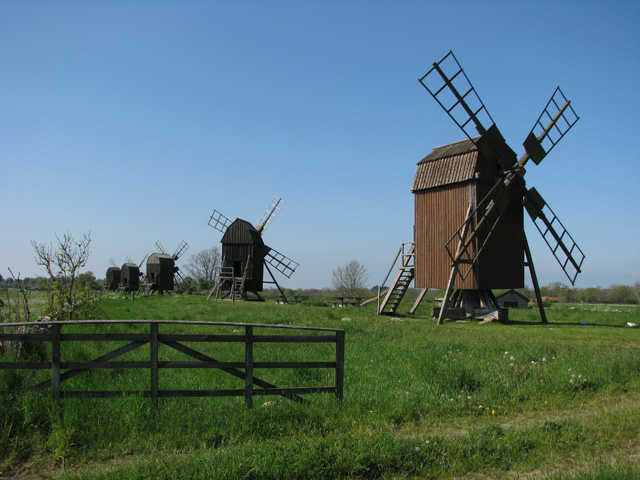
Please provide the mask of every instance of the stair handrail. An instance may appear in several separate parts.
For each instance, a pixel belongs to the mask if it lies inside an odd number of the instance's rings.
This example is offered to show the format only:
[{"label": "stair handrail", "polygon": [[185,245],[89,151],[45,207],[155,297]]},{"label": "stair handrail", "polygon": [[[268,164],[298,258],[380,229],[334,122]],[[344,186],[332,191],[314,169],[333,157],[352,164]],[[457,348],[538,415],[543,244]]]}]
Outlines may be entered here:
[{"label": "stair handrail", "polygon": [[403,246],[405,244],[401,244],[401,246],[396,255],[392,264],[383,281],[380,288],[384,288],[385,284],[394,268],[395,265],[402,252]]}]

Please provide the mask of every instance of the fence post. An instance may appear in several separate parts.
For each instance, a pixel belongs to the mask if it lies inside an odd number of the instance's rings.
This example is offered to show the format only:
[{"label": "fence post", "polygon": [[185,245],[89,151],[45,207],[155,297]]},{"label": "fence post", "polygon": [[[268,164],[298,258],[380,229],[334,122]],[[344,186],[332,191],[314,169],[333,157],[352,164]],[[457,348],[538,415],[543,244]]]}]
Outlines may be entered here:
[{"label": "fence post", "polygon": [[152,322],[150,325],[150,363],[151,385],[151,396],[154,406],[158,407],[158,324]]},{"label": "fence post", "polygon": [[345,349],[345,331],[336,331],[336,359],[335,382],[335,386],[336,390],[335,395],[338,400],[343,400],[344,371],[345,359],[344,355]]},{"label": "fence post", "polygon": [[253,326],[246,326],[245,329],[245,400],[248,407],[252,407],[253,403],[253,362],[254,364],[253,355]]},{"label": "fence post", "polygon": [[61,351],[60,336],[61,324],[52,324],[51,327],[52,355],[51,370],[52,368],[51,379],[51,389],[52,399],[57,402],[60,398],[61,383],[60,374]]}]

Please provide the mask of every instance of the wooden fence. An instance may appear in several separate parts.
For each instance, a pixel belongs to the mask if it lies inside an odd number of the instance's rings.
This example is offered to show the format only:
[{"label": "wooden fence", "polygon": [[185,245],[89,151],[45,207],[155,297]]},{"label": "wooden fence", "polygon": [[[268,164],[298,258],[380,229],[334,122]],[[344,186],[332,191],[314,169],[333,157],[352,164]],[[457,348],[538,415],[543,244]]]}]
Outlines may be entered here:
[{"label": "wooden fence", "polygon": [[[137,320],[105,321],[88,321],[9,323],[0,324],[0,342],[50,342],[50,360],[40,361],[7,361],[8,355],[0,361],[0,369],[51,369],[51,378],[34,386],[34,389],[51,389],[52,398],[56,400],[66,397],[104,398],[124,395],[140,395],[151,398],[156,406],[160,397],[199,397],[244,396],[248,406],[252,406],[254,396],[265,395],[279,395],[302,403],[306,400],[299,395],[314,393],[333,393],[340,401],[343,396],[345,331],[336,329],[255,324],[193,321]],[[137,391],[111,390],[66,390],[61,387],[64,381],[91,369],[149,369],[150,389]],[[217,369],[244,380],[244,389],[163,390],[159,389],[159,373],[161,369],[172,369],[194,368]],[[263,342],[284,344],[289,343],[335,343],[335,357],[327,361],[254,361],[254,344]],[[335,369],[334,386],[279,387],[256,376],[255,371],[259,369]],[[61,361],[63,345],[68,342],[124,342],[130,342],[92,360],[86,361]],[[184,343],[210,343],[235,342],[244,344],[244,359],[232,362],[220,361]],[[142,333],[64,333],[65,329],[78,325],[90,325],[99,330],[102,325],[120,325],[147,324],[149,329]],[[180,334],[165,332],[166,328],[174,325],[200,325],[203,331],[219,329],[223,327],[235,327],[234,334],[212,334],[208,333]],[[113,361],[118,357],[136,349],[149,343],[149,359],[141,361]],[[194,359],[188,361],[160,360],[161,353],[172,349],[179,351]],[[279,331],[277,335],[259,333],[267,329]]]}]

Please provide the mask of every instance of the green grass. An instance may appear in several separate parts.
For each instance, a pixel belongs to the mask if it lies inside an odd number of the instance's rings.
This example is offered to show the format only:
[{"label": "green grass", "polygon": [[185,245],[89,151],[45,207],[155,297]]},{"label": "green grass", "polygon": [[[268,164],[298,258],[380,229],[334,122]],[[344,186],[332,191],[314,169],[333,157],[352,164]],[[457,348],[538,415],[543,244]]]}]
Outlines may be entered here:
[{"label": "green grass", "polygon": [[[640,323],[640,310],[634,307],[555,306],[547,311],[549,323],[540,325],[536,310],[510,311],[511,324],[447,323],[439,327],[428,318],[429,305],[422,306],[415,316],[376,317],[373,308],[336,308],[305,304],[287,305],[209,301],[200,296],[157,296],[130,301],[119,297],[104,298],[100,305],[99,319],[135,319],[201,320],[343,328],[346,332],[345,400],[339,404],[332,395],[308,395],[309,404],[298,404],[279,397],[257,397],[254,408],[246,408],[243,398],[161,399],[157,409],[147,399],[136,397],[108,399],[64,399],[59,410],[45,394],[28,393],[0,400],[0,477],[22,474],[50,478],[316,478],[321,479],[344,478],[466,478],[623,479],[640,477],[640,330],[625,327],[627,322]],[[103,370],[75,377],[63,388],[148,388],[148,372]],[[161,371],[161,388],[242,388],[233,376],[195,370]],[[261,345],[255,353],[269,359],[292,359],[302,355],[326,360],[333,350],[327,345],[272,347]],[[331,372],[296,371],[269,372],[268,380],[278,384],[331,383]],[[0,389],[32,384],[45,372],[1,371]],[[77,359],[93,358],[113,345],[88,344],[63,353]],[[213,345],[211,356],[237,361],[237,346]]]}]

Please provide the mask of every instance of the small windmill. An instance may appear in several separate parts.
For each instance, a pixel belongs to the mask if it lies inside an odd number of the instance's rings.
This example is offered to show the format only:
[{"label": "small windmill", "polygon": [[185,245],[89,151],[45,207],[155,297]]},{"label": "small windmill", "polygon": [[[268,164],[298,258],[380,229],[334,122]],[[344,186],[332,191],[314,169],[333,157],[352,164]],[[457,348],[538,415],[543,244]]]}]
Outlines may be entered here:
[{"label": "small windmill", "polygon": [[106,277],[105,281],[104,290],[109,291],[115,291],[117,290],[121,280],[121,269],[118,267],[113,259],[110,259],[110,264],[112,266],[108,268],[106,272]]},{"label": "small windmill", "polygon": [[439,323],[448,318],[500,313],[492,289],[524,287],[524,266],[529,267],[542,321],[546,321],[532,258],[524,230],[523,205],[572,284],[580,272],[585,256],[558,218],[534,188],[527,189],[524,182],[525,166],[530,159],[538,165],[579,119],[558,86],[524,142],[525,153],[519,159],[505,141],[453,53],[449,53],[432,67],[419,81],[464,133],[468,139],[439,147],[418,163],[412,187],[415,198],[414,242],[410,250],[411,261],[402,261],[410,275],[403,278],[415,281],[415,287],[446,289],[440,310],[436,309]]},{"label": "small windmill", "polygon": [[[263,283],[272,283],[276,285],[285,301],[286,297],[276,280],[269,266],[273,267],[288,279],[294,273],[299,264],[284,255],[265,245],[262,236],[286,203],[275,195],[256,227],[244,220],[238,218],[233,222],[215,209],[207,223],[213,228],[223,233],[222,242],[222,262],[217,283],[211,291],[209,297],[216,291],[223,293],[223,297],[230,296],[234,299],[247,300],[247,293],[251,291],[259,300],[263,300],[259,293],[263,290]],[[270,275],[272,282],[263,281],[264,267]]]},{"label": "small windmill", "polygon": [[187,243],[183,240],[176,249],[173,255],[167,254],[161,243],[158,240],[155,245],[160,253],[153,253],[148,259],[146,264],[147,268],[147,272],[144,284],[144,293],[156,291],[161,295],[164,291],[171,292],[177,285],[180,289],[184,282],[184,278],[180,273],[179,269],[176,265],[176,261],[189,247]]},{"label": "small windmill", "polygon": [[131,257],[127,256],[124,263],[121,268],[121,279],[119,289],[126,292],[138,292],[140,288],[140,277],[144,275],[141,270],[141,267],[148,256],[146,254],[142,261],[138,264],[134,263]]}]

